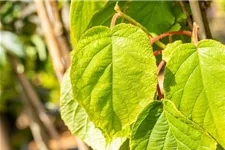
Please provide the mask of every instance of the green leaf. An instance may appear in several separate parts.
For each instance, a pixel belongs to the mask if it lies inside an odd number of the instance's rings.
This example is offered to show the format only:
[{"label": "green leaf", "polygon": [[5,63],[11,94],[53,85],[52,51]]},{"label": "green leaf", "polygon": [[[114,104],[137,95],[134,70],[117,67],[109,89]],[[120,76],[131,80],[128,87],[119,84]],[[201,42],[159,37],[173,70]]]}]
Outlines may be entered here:
[{"label": "green leaf", "polygon": [[178,40],[180,41],[176,41],[172,43],[167,44],[166,48],[162,51],[162,59],[166,61],[167,63],[170,59],[171,55],[178,46],[182,44],[182,41]]},{"label": "green leaf", "polygon": [[173,1],[137,1],[133,2],[134,1],[130,2],[129,7],[126,13],[144,26],[151,32],[156,34],[160,34],[169,31],[175,23],[175,17],[173,13]]},{"label": "green leaf", "polygon": [[23,46],[18,36],[15,34],[11,32],[5,31],[0,31],[1,38],[0,43],[1,46],[9,52],[19,57],[24,57],[25,55],[25,54],[23,50]]},{"label": "green leaf", "polygon": [[77,102],[73,97],[71,84],[70,81],[70,67],[65,74],[61,85],[61,95],[60,100],[61,116],[65,123],[67,125],[71,132],[77,136],[93,148],[99,150],[110,150],[114,148],[117,149],[122,145],[126,138],[118,138],[106,145],[106,141],[102,133],[99,129],[95,128],[94,124],[90,121],[85,111],[84,110]]},{"label": "green leaf", "polygon": [[137,120],[134,124],[131,137],[131,149],[136,150],[159,150],[163,149],[168,150],[178,150],[176,149],[183,150],[198,150],[196,149],[203,150],[216,150],[216,142],[199,126],[184,116],[177,110],[175,106],[172,102],[167,100],[163,100],[163,104],[159,101],[155,101],[150,104],[142,111]]},{"label": "green leaf", "polygon": [[71,40],[74,47],[75,49],[76,47],[78,42],[82,34],[86,31],[89,24],[91,20],[95,13],[96,13],[100,10],[106,5],[107,1],[105,0],[103,1],[73,1],[71,2],[70,15],[70,20],[71,36]]},{"label": "green leaf", "polygon": [[155,59],[153,55],[152,49],[149,44],[149,38],[140,28],[127,24],[119,24],[112,29],[112,30],[107,27],[100,26],[90,29],[82,36],[78,45],[78,50],[73,59],[71,73],[71,77],[72,87],[75,99],[77,99],[78,103],[84,108],[91,120],[98,127],[105,131],[109,137],[126,128],[132,123],[133,123],[138,114],[145,106],[151,102],[154,96],[157,82],[157,69]]},{"label": "green leaf", "polygon": [[[115,12],[114,8],[117,2],[115,1],[109,1],[102,10],[101,10],[95,14],[90,22],[89,27],[90,28],[94,26],[102,25],[110,27],[111,22],[113,15],[117,12]],[[124,7],[128,7],[126,5],[130,2],[126,1],[118,1],[118,3],[121,9],[122,9],[123,11]],[[117,21],[117,23],[121,23],[121,18],[118,18]]]},{"label": "green leaf", "polygon": [[[112,18],[115,13],[114,7],[115,7],[116,2],[114,1],[109,1],[102,10],[101,10],[94,15],[90,22],[89,27],[89,28],[100,25],[104,25],[110,27],[110,23]],[[121,4],[121,2],[118,3]]]},{"label": "green leaf", "polygon": [[202,40],[196,46],[193,44],[184,44],[177,47],[172,54],[166,66],[164,84],[165,94],[166,98],[171,99],[175,104],[179,111],[180,111],[191,120],[200,125],[208,132],[225,148],[225,84],[225,46],[222,44],[213,40]]}]

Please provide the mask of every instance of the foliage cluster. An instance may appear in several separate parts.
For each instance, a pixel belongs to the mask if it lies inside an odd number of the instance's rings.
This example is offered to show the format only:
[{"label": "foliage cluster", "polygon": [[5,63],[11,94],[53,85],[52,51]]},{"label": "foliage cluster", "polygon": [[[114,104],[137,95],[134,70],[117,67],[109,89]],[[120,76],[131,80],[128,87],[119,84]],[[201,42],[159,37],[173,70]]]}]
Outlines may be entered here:
[{"label": "foliage cluster", "polygon": [[[174,43],[170,43],[166,40],[153,44],[154,38],[163,33],[188,29],[186,20],[187,16],[182,11],[181,7],[177,7],[177,3],[170,1],[153,1],[147,2],[132,1],[120,2],[116,6],[116,2],[94,1],[72,1],[71,8],[71,40],[74,47],[74,54],[71,68],[67,72],[64,78],[61,89],[61,114],[64,121],[71,131],[82,139],[89,145],[95,149],[133,149],[137,150],[180,149],[187,149],[198,150],[208,149],[213,150],[225,148],[225,51],[225,46],[219,42],[212,40],[202,40],[198,42],[194,31],[192,40],[183,35],[173,36]],[[164,77],[164,98],[161,99],[160,89],[156,90],[158,82],[157,76],[160,70],[160,64],[166,62]],[[163,49],[162,55],[156,57],[152,54],[159,49]],[[118,15],[119,16],[115,16],[114,5]]]}]

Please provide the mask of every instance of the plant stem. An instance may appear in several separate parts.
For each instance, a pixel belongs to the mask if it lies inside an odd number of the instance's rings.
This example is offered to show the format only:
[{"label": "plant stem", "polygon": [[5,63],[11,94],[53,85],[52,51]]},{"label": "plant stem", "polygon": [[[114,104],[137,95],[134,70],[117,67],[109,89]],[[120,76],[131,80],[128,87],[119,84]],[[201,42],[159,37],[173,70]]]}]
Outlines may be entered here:
[{"label": "plant stem", "polygon": [[186,35],[191,37],[192,35],[193,34],[189,31],[177,31],[173,32],[167,32],[160,35],[156,37],[151,39],[150,43],[152,44],[161,39],[167,36],[173,35],[180,34]]},{"label": "plant stem", "polygon": [[[56,1],[46,1],[46,6],[48,6],[47,9],[48,7],[50,8],[46,10],[48,11],[48,15],[52,24],[54,31],[55,34],[54,34],[58,42],[59,48],[60,46],[60,52],[59,50],[61,57],[62,57],[65,68],[66,69],[70,66],[71,62],[69,53],[71,48],[70,47],[69,40],[67,39],[66,30],[63,23],[62,18],[60,14],[60,10],[58,8],[58,2]],[[50,15],[51,14],[53,15]]]},{"label": "plant stem", "polygon": [[192,21],[188,12],[186,8],[185,7],[185,6],[182,0],[180,2],[181,7],[183,11],[187,17],[187,21],[190,29],[192,30],[193,28]]},{"label": "plant stem", "polygon": [[[160,89],[159,83],[158,81],[157,87],[157,91],[159,99],[161,100],[163,97],[162,93]],[[158,67],[158,71],[157,74],[159,75],[160,72],[165,63],[165,61],[163,60],[159,63]]]},{"label": "plant stem", "polygon": [[58,145],[59,149],[61,149],[61,145],[59,139],[59,135],[52,121],[46,112],[44,107],[39,98],[33,87],[27,78],[25,73],[23,71],[22,73],[17,70],[19,63],[18,59],[14,56],[10,55],[10,59],[12,64],[13,69],[17,76],[17,78],[21,85],[26,96],[29,101],[29,102],[34,108],[37,112],[38,116],[43,124],[45,128],[54,140],[56,140]]},{"label": "plant stem", "polygon": [[118,2],[117,2],[115,7],[114,8],[117,13],[122,17],[123,17],[129,21],[133,24],[137,26],[143,30],[148,36],[152,36],[151,35],[147,29],[139,23],[129,16],[125,14],[121,11],[119,5],[118,7]]},{"label": "plant stem", "polygon": [[1,112],[0,113],[0,135],[1,139],[0,137],[1,149],[4,150],[12,150],[10,141],[10,136],[8,120],[5,115]]},{"label": "plant stem", "polygon": [[172,35],[169,35],[168,39],[169,37],[169,43],[172,43],[173,42],[172,37]]},{"label": "plant stem", "polygon": [[115,13],[112,18],[111,21],[110,27],[111,29],[115,26],[117,18],[121,17],[120,16],[119,13]]},{"label": "plant stem", "polygon": [[193,42],[196,46],[198,42],[198,31],[199,27],[194,21],[193,26],[192,39],[192,44]]},{"label": "plant stem", "polygon": [[[126,0],[125,4],[124,5],[123,13],[126,14],[127,10],[129,6],[128,6],[130,1]],[[122,16],[121,22],[123,23],[124,22],[124,18]]]},{"label": "plant stem", "polygon": [[158,67],[158,71],[157,74],[159,74],[161,70],[165,63],[165,60],[163,60],[159,63]]},{"label": "plant stem", "polygon": [[160,101],[163,97],[162,93],[160,89],[159,83],[158,82],[157,87],[158,97]]},{"label": "plant stem", "polygon": [[46,132],[45,128],[44,128],[42,123],[39,118],[37,113],[31,104],[30,101],[24,91],[20,85],[19,90],[20,94],[22,99],[23,100],[26,114],[27,115],[29,119],[29,123],[30,129],[32,133],[34,140],[37,145],[38,148],[42,150],[48,150],[50,149],[48,145],[49,139],[50,141],[48,134]]},{"label": "plant stem", "polygon": [[189,1],[193,16],[195,22],[200,26],[199,31],[199,38],[201,39],[205,39],[207,38],[204,24],[202,16],[201,11],[199,4],[199,2],[197,1],[191,1],[193,0]]},{"label": "plant stem", "polygon": [[162,52],[162,50],[156,50],[158,51],[154,51],[154,56],[157,56],[161,54]]},{"label": "plant stem", "polygon": [[208,21],[206,12],[207,6],[206,7],[207,3],[204,1],[200,1],[202,2],[198,2],[200,3],[200,7],[203,21],[205,29],[206,35],[208,39],[212,39],[213,38],[211,33]]},{"label": "plant stem", "polygon": [[[152,36],[148,30],[143,26],[139,23],[129,16],[123,13],[118,5],[118,2],[117,2],[115,7],[114,8],[117,13],[122,17],[126,19],[136,26],[137,26],[143,30],[150,38],[151,40]],[[157,44],[160,48],[164,49],[166,47],[165,44],[159,41],[156,41],[155,44]]]},{"label": "plant stem", "polygon": [[66,69],[65,68],[61,60],[60,49],[58,42],[54,34],[54,31],[52,25],[48,16],[44,1],[35,1],[36,6],[37,8],[37,12],[41,22],[42,27],[44,30],[44,32],[48,48],[48,50],[52,60],[54,70],[59,81],[60,82],[62,81],[63,75]]}]

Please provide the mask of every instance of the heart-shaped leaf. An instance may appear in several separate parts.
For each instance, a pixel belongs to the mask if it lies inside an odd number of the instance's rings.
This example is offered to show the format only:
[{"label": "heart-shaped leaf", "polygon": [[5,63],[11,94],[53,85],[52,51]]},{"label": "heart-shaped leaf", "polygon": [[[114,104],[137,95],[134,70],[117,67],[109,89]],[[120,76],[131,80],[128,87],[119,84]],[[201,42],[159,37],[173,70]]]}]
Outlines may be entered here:
[{"label": "heart-shaped leaf", "polygon": [[165,93],[166,98],[171,99],[175,104],[179,111],[180,111],[191,120],[205,128],[224,148],[225,146],[225,80],[225,46],[222,44],[213,40],[202,40],[196,46],[193,44],[184,44],[177,47],[171,55],[170,59],[166,66],[164,83]]},{"label": "heart-shaped leaf", "polygon": [[155,90],[157,82],[157,69],[151,46],[149,44],[149,38],[141,29],[132,25],[124,24],[119,24],[112,29],[102,26],[93,28],[89,30],[82,36],[78,45],[78,50],[73,59],[71,71],[71,80],[74,97],[85,110],[90,118],[91,121],[98,127],[105,131],[109,137],[131,125],[137,116],[142,109],[151,102],[155,94]]}]

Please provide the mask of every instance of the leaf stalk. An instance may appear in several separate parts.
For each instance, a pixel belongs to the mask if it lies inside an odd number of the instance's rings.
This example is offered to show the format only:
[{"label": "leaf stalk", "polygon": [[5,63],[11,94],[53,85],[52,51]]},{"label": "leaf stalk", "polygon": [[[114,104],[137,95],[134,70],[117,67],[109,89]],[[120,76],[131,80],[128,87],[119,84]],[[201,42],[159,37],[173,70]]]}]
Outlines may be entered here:
[{"label": "leaf stalk", "polygon": [[[119,15],[127,20],[132,24],[139,27],[140,28],[150,37],[151,40],[152,36],[148,30],[142,25],[129,16],[123,13],[118,5],[118,2],[117,2],[114,8],[114,9]],[[157,41],[154,43],[160,47],[161,48],[163,49],[167,46],[165,44],[159,41]]]}]

